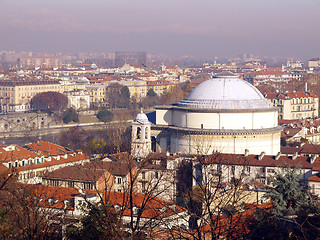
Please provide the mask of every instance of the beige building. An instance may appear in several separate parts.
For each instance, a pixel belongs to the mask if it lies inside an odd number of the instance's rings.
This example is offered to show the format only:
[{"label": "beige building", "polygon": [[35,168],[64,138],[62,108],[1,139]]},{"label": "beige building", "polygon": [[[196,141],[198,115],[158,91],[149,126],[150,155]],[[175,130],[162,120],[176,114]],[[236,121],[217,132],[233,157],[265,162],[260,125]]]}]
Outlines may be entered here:
[{"label": "beige building", "polygon": [[143,98],[147,96],[147,87],[144,83],[143,85],[141,84],[134,84],[136,85],[128,86],[128,88],[130,93],[130,97],[133,98],[133,97],[138,101],[142,100]]},{"label": "beige building", "polygon": [[105,107],[106,105],[106,89],[108,85],[107,83],[97,83],[87,86],[87,91],[89,92],[90,98],[90,107],[94,107],[92,108],[99,107]]},{"label": "beige building", "polygon": [[311,68],[319,68],[320,66],[320,58],[312,58],[314,59],[310,59],[308,62],[308,67]]},{"label": "beige building", "polygon": [[159,96],[160,96],[171,89],[175,84],[172,83],[166,80],[159,80],[155,81],[148,81],[146,82],[147,86],[147,90],[151,89]]},{"label": "beige building", "polygon": [[280,119],[286,119],[290,120],[297,119],[314,118],[318,117],[319,111],[319,97],[314,93],[310,91],[303,92],[299,92],[293,91],[295,92],[277,93],[268,93],[264,96],[267,98],[273,103],[275,107],[278,107],[279,111],[278,115]]},{"label": "beige building", "polygon": [[38,80],[34,79],[32,80],[8,80],[0,81],[0,102],[2,107],[2,111],[7,111],[5,112],[14,111],[27,111],[31,108],[29,107],[30,101],[35,95],[39,93],[51,91],[56,92],[61,92],[61,87],[59,81],[55,80]]}]

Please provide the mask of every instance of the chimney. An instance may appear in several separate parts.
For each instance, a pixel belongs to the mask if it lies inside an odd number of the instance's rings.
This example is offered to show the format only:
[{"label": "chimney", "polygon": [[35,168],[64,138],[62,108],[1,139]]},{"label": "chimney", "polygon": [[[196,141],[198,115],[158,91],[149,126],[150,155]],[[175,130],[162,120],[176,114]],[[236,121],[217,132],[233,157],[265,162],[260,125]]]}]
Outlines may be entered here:
[{"label": "chimney", "polygon": [[305,82],[305,92],[308,92],[308,84],[309,83]]},{"label": "chimney", "polygon": [[260,152],[262,153],[258,156],[258,160],[261,161],[263,158],[265,154],[265,152]]},{"label": "chimney", "polygon": [[281,151],[280,153],[279,151],[275,157],[275,160],[278,161],[281,155]]},{"label": "chimney", "polygon": [[295,152],[292,157],[292,160],[296,161],[294,160],[296,160],[298,156],[298,152]]},{"label": "chimney", "polygon": [[310,162],[312,165],[315,161],[317,157],[317,155],[316,154],[312,155],[312,157],[310,158]]},{"label": "chimney", "polygon": [[245,149],[244,157],[247,157],[249,154],[249,150],[247,149]]}]

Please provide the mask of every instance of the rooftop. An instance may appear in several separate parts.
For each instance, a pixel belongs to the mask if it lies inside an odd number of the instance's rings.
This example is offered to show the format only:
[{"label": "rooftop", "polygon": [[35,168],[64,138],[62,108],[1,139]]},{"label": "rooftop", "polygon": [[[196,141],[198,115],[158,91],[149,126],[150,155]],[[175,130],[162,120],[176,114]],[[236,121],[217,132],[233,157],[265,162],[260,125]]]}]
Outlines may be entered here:
[{"label": "rooftop", "polygon": [[263,96],[259,90],[249,83],[241,79],[236,75],[230,72],[223,72],[216,75],[212,78],[204,82],[199,85],[184,99],[177,103],[177,106],[181,107],[194,108],[217,109],[255,109],[272,108],[272,104]]}]

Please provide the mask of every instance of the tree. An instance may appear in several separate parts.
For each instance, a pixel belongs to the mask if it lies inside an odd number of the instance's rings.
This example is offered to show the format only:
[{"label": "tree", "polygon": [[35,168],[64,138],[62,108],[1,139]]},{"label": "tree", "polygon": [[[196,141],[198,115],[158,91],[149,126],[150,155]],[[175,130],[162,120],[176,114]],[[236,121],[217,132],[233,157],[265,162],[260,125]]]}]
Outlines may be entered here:
[{"label": "tree", "polygon": [[82,227],[77,229],[76,227],[67,229],[67,234],[66,238],[70,240],[88,240],[92,239],[93,240],[113,239],[117,240],[123,238],[124,234],[122,228],[122,223],[120,218],[118,214],[114,212],[111,208],[109,204],[103,201],[99,202],[99,204],[95,203],[91,203],[87,201],[86,203],[89,205],[86,215],[81,219],[81,223]]},{"label": "tree", "polygon": [[154,92],[153,88],[150,88],[147,93],[147,97],[154,97],[158,95]]},{"label": "tree", "polygon": [[169,104],[173,104],[178,102],[184,98],[184,93],[180,86],[177,85],[175,86],[161,96],[161,100],[160,103],[168,105]]},{"label": "tree", "polygon": [[[243,224],[242,222],[244,217],[242,211],[242,203],[249,201],[252,192],[244,191],[243,186],[246,182],[246,177],[245,173],[247,164],[243,161],[243,166],[239,166],[234,172],[234,178],[230,181],[226,179],[226,174],[231,172],[228,165],[218,164],[212,165],[209,157],[202,156],[198,156],[197,159],[190,159],[191,163],[184,162],[181,166],[183,168],[178,170],[178,177],[183,177],[176,182],[187,182],[182,190],[178,188],[180,194],[179,203],[187,207],[190,214],[190,229],[174,233],[182,239],[195,239],[199,240],[206,239],[237,239],[241,236],[246,234],[246,229],[242,228]],[[219,152],[211,156],[213,158],[219,155]]]},{"label": "tree", "polygon": [[311,194],[306,183],[301,180],[301,176],[297,172],[297,168],[286,167],[282,173],[275,174],[271,179],[272,187],[266,187],[265,199],[270,199],[272,206],[270,209],[259,209],[252,218],[249,225],[250,234],[249,235],[249,239],[261,239],[262,235],[266,239],[318,239],[320,236],[320,221],[319,208],[315,196]]},{"label": "tree", "polygon": [[94,137],[87,142],[84,148],[85,152],[90,155],[95,154],[103,154],[104,151],[106,146],[106,142],[102,139],[97,139]]},{"label": "tree", "polygon": [[109,85],[106,90],[107,95],[106,98],[108,102],[108,106],[111,108],[129,108],[131,104],[130,99],[130,92],[127,86],[124,86],[118,83],[114,83]]},{"label": "tree", "polygon": [[106,124],[106,128],[104,134],[104,135],[106,142],[106,148],[109,153],[114,153],[127,152],[130,150],[131,144],[131,128],[128,122],[127,121],[119,120],[120,121]]},{"label": "tree", "polygon": [[71,107],[72,108],[68,108],[63,114],[63,121],[64,123],[68,123],[72,121],[75,122],[79,122],[79,116],[75,109]]},{"label": "tree", "polygon": [[[47,196],[47,191],[38,191],[37,186],[31,185],[23,185],[16,182],[15,181],[1,190],[0,195],[1,201],[0,205],[1,213],[1,222],[0,235],[1,239],[22,239],[26,240],[41,239],[46,240],[61,239],[61,235],[62,235],[60,222],[52,209],[46,209],[42,208],[44,200]],[[55,224],[51,224],[53,219],[54,219]]]},{"label": "tree", "polygon": [[307,206],[313,209],[316,207],[316,203],[314,197],[310,192],[308,188],[307,184],[301,181],[301,175],[297,174],[297,169],[287,166],[284,170],[284,174],[277,174],[271,178],[272,187],[266,187],[267,193],[265,194],[265,198],[270,199],[274,207],[273,210],[273,214],[276,216],[285,216],[297,214],[301,209]]},{"label": "tree", "polygon": [[34,96],[31,100],[31,108],[35,111],[42,111],[55,114],[59,119],[62,115],[63,111],[67,108],[68,102],[68,97],[65,95],[58,92],[43,92]]},{"label": "tree", "polygon": [[111,120],[114,118],[114,114],[110,111],[106,109],[104,109],[100,110],[97,114],[97,117],[100,121],[107,122],[113,121]]},{"label": "tree", "polygon": [[77,126],[75,127],[69,128],[68,130],[61,133],[60,138],[60,145],[70,148],[74,150],[81,149],[83,149],[86,143],[88,136],[85,130]]}]

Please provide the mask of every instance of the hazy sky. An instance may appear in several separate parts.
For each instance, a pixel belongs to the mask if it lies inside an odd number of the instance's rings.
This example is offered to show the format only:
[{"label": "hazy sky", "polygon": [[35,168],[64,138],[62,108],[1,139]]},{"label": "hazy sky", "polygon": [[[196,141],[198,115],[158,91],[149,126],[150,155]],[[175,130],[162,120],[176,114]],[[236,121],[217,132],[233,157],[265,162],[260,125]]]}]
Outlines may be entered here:
[{"label": "hazy sky", "polygon": [[0,50],[24,50],[28,51],[53,52],[61,51],[72,52],[90,51],[95,52],[113,52],[117,50],[142,50],[151,53],[162,53],[171,56],[191,55],[196,56],[233,56],[243,53],[253,53],[258,55],[300,57],[307,58],[320,56],[320,0],[112,0],[0,0]]}]

